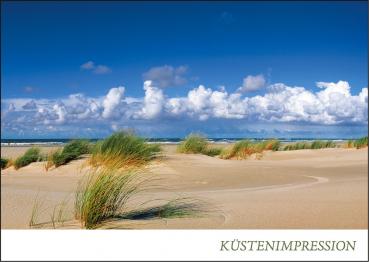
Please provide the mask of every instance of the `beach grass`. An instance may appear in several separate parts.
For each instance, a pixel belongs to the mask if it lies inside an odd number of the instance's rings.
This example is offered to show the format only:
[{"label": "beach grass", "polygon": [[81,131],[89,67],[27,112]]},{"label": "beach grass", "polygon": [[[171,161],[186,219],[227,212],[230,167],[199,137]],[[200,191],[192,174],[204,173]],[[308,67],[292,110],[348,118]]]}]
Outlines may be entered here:
[{"label": "beach grass", "polygon": [[329,148],[333,148],[337,147],[337,144],[330,140],[322,141],[324,140],[316,140],[311,143],[307,142],[302,142],[292,143],[284,146],[283,151],[297,150],[308,149],[318,149]]},{"label": "beach grass", "polygon": [[214,147],[215,148],[207,148],[204,152],[203,154],[207,155],[212,157],[220,155],[222,152],[222,148],[218,148]]},{"label": "beach grass", "polygon": [[117,168],[132,167],[139,167],[144,165],[159,156],[161,149],[160,145],[156,144],[150,144],[144,139],[132,133],[124,131],[120,131],[101,141],[98,141],[92,151],[92,155],[90,161],[89,161],[92,166],[101,166]]},{"label": "beach grass", "polygon": [[48,155],[47,162],[46,166],[45,167],[47,171],[51,166],[55,165],[55,167],[58,167],[66,164],[73,160],[78,159],[81,155],[90,153],[91,151],[91,147],[90,143],[86,140],[73,140],[69,142],[68,142],[63,148],[56,151],[52,152]]},{"label": "beach grass", "polygon": [[333,141],[329,140],[325,141],[320,140],[316,140],[311,143],[311,149],[315,149],[330,148],[335,148],[337,146]]},{"label": "beach grass", "polygon": [[38,193],[36,197],[34,200],[34,202],[32,208],[31,215],[29,221],[29,227],[32,228],[38,225],[38,223],[37,221],[39,217],[41,205],[42,205],[38,197]]},{"label": "beach grass", "polygon": [[230,149],[226,150],[224,150],[220,157],[223,159],[230,159],[234,158],[239,159],[244,159],[248,157],[250,155],[259,151],[253,144],[250,140],[243,140],[236,142]]},{"label": "beach grass", "polygon": [[345,143],[344,147],[349,148],[353,148],[354,147],[354,143],[355,141],[351,139],[349,140],[348,140],[346,144]]},{"label": "beach grass", "polygon": [[9,159],[3,158],[1,158],[0,163],[1,169],[5,169],[8,165],[9,161]]},{"label": "beach grass", "polygon": [[353,142],[354,147],[356,147],[358,149],[363,148],[368,146],[368,137],[366,137],[368,136],[357,139]]},{"label": "beach grass", "polygon": [[283,151],[298,150],[306,149],[310,149],[310,143],[302,142],[296,142],[298,143],[293,143],[285,145],[283,149]]},{"label": "beach grass", "polygon": [[[103,226],[107,223],[118,220],[141,220],[150,219],[191,217],[200,216],[208,213],[210,205],[200,200],[194,199],[187,197],[180,197],[170,200],[156,199],[152,199],[141,204],[129,205],[129,201],[140,193],[156,188],[153,184],[154,179],[145,175],[136,170],[131,170],[107,168],[102,168],[94,170],[80,181],[75,195],[74,212],[75,219],[79,220],[83,228],[90,229],[95,229]],[[147,207],[147,204],[158,200],[161,204]]]},{"label": "beach grass", "polygon": [[82,226],[88,229],[92,229],[95,228],[103,222],[109,219],[116,217],[124,212],[124,209],[128,200],[139,191],[139,184],[133,182],[136,177],[134,172],[120,171],[112,169],[100,169],[89,174],[86,179],[80,181],[75,198],[75,218],[81,222]]},{"label": "beach grass", "polygon": [[50,226],[54,229],[58,228],[56,227],[64,226],[64,223],[67,219],[65,215],[66,213],[66,206],[68,201],[65,199],[59,204],[55,206],[49,216],[50,220],[46,221],[40,222],[40,214],[44,213],[50,208],[46,208],[44,207],[41,211],[41,207],[45,206],[44,205],[44,203],[40,198],[38,192],[36,196],[37,197],[35,197],[29,221],[29,228],[38,228],[38,229]]},{"label": "beach grass", "polygon": [[205,136],[195,133],[190,133],[177,147],[177,151],[178,153],[191,154],[202,154],[210,156],[216,156],[221,154],[222,150],[221,148],[209,147],[209,144]]},{"label": "beach grass", "polygon": [[190,154],[201,154],[207,150],[208,144],[208,143],[205,136],[204,136],[200,134],[192,133],[186,137],[178,146],[177,148],[177,152],[181,153]]},{"label": "beach grass", "polygon": [[259,142],[254,142],[250,140],[244,139],[246,140],[241,140],[237,142],[231,147],[222,151],[220,158],[225,159],[246,159],[250,156],[254,154],[258,155],[257,156],[257,159],[260,159],[262,155],[263,151],[270,151],[268,150],[276,151],[280,150],[280,141],[276,139],[271,139]]},{"label": "beach grass", "polygon": [[36,147],[31,147],[21,156],[17,158],[14,162],[14,165],[15,169],[19,169],[20,168],[28,165],[33,162],[36,162],[44,160],[46,158],[40,152],[40,148]]}]

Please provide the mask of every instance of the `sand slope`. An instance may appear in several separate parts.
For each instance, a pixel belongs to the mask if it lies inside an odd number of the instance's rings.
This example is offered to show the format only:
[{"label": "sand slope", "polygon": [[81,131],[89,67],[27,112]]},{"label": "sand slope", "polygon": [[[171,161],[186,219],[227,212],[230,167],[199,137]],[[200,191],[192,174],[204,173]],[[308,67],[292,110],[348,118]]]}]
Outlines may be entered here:
[{"label": "sand slope", "polygon": [[[161,161],[153,163],[149,169],[153,177],[160,178],[160,188],[137,196],[131,203],[132,207],[147,200],[163,198],[168,199],[185,196],[207,201],[212,212],[205,217],[174,219],[119,221],[112,222],[106,227],[139,228],[193,228],[256,229],[284,229],[288,228],[311,229],[367,229],[368,178],[367,149],[339,149],[305,150],[281,152],[267,152],[261,160],[223,160],[201,155],[184,155],[174,153],[173,146],[165,146],[166,153]],[[82,167],[85,161],[81,159],[48,172],[44,171],[42,163],[36,163],[16,171],[11,168],[2,171],[1,182],[2,190],[1,194],[2,228],[28,228],[33,202],[37,194],[43,202],[44,211],[39,217],[39,221],[47,221],[54,206],[66,198],[70,198],[69,209],[73,207],[73,193],[79,180],[88,169]],[[66,223],[66,228],[78,228],[79,224],[73,221]],[[1,150],[6,154],[6,148]]]}]

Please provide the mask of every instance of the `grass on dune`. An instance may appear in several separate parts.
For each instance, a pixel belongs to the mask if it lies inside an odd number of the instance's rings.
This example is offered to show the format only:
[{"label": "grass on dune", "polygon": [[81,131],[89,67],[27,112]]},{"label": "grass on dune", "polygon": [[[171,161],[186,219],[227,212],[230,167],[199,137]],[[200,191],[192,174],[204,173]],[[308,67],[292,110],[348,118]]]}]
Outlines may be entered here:
[{"label": "grass on dune", "polygon": [[368,137],[366,136],[367,137],[363,137],[354,141],[354,147],[356,147],[358,149],[363,148],[368,146]]},{"label": "grass on dune", "polygon": [[222,153],[222,149],[220,148],[207,148],[209,149],[205,150],[203,154],[214,157],[215,156],[217,156],[221,154]]},{"label": "grass on dune", "polygon": [[221,154],[222,149],[220,148],[215,148],[210,147],[208,142],[205,137],[200,134],[192,133],[186,137],[178,146],[177,148],[177,152],[187,154],[204,154],[210,156],[216,156]]},{"label": "grass on dune", "polygon": [[156,144],[148,144],[145,139],[139,137],[130,132],[120,131],[101,141],[97,142],[92,152],[92,155],[89,163],[94,166],[101,166],[118,168],[127,167],[138,167],[146,164],[158,156],[161,151],[160,145]]},{"label": "grass on dune", "polygon": [[353,148],[354,146],[354,140],[348,140],[345,146],[347,148]]},{"label": "grass on dune", "polygon": [[9,163],[9,159],[3,158],[1,158],[0,163],[1,169],[3,169],[7,167]]},{"label": "grass on dune", "polygon": [[194,154],[200,154],[206,151],[208,146],[208,143],[205,137],[199,134],[192,133],[186,137],[184,141],[183,141],[178,145],[177,150],[179,153]]},{"label": "grass on dune", "polygon": [[73,160],[78,159],[81,155],[90,153],[91,151],[91,147],[90,143],[86,140],[74,140],[69,142],[63,147],[64,148],[53,152],[48,155],[46,166],[45,165],[46,170],[53,166],[58,167],[66,164]]},{"label": "grass on dune", "polygon": [[28,165],[33,162],[43,161],[46,158],[40,152],[40,148],[35,147],[31,147],[21,156],[17,158],[14,162],[14,165],[15,169],[19,169],[20,168]]},{"label": "grass on dune", "polygon": [[242,140],[237,142],[231,147],[223,151],[220,157],[224,159],[245,159],[254,154],[258,154],[259,155],[268,150],[276,151],[280,150],[280,141],[276,139],[269,139],[271,140],[267,140],[259,142],[253,142],[249,140]]},{"label": "grass on dune", "polygon": [[336,143],[333,143],[335,142],[329,140],[325,141],[320,140],[316,140],[311,143],[305,142],[299,142],[286,145],[283,149],[283,151],[297,150],[308,149],[318,149],[329,148],[333,148],[337,147]]},{"label": "grass on dune", "polygon": [[75,203],[75,218],[81,221],[82,226],[88,229],[91,229],[96,227],[104,221],[118,216],[123,213],[127,202],[134,194],[138,192],[139,188],[138,184],[132,182],[135,177],[134,173],[126,172],[110,169],[102,169],[92,173],[85,179],[81,181],[76,192]]},{"label": "grass on dune", "polygon": [[305,142],[299,142],[295,143],[289,144],[285,146],[284,145],[283,151],[298,150],[306,149],[310,149],[310,144]]},{"label": "grass on dune", "polygon": [[346,146],[348,148],[354,148],[354,147],[358,149],[363,148],[368,146],[368,137],[366,137],[368,136],[364,137],[354,140],[348,140]]},{"label": "grass on dune", "polygon": [[330,148],[335,148],[337,146],[334,142],[330,140],[326,141],[318,140],[316,140],[311,143],[311,149],[315,149]]},{"label": "grass on dune", "polygon": [[[181,197],[169,200],[161,199],[151,199],[145,202],[132,204],[130,200],[142,192],[152,189],[157,188],[153,183],[156,179],[142,175],[138,171],[107,168],[94,169],[80,180],[77,189],[75,193],[73,214],[75,219],[80,222],[82,228],[89,229],[106,228],[106,226],[117,221],[132,220],[164,219],[190,217],[199,217],[212,212],[209,208],[211,205],[203,201],[186,197]],[[66,203],[65,199],[61,204],[54,207],[50,215],[50,221],[39,222],[39,214],[47,210],[41,210],[41,203],[37,195],[34,203],[29,223],[30,228],[43,228],[47,227],[57,228],[62,227],[67,220],[66,213],[71,214],[66,209]],[[118,223],[115,228],[121,228],[122,224]]]},{"label": "grass on dune", "polygon": [[39,229],[44,227],[50,225],[55,229],[59,226],[64,226],[64,223],[67,219],[65,215],[66,215],[66,210],[67,200],[65,199],[58,205],[56,205],[53,209],[52,213],[50,215],[50,221],[48,221],[40,222],[40,214],[45,212],[48,208],[42,208],[44,204],[44,203],[40,198],[38,194],[37,194],[34,200],[34,203],[32,208],[31,215],[29,221],[29,228],[37,228]]},{"label": "grass on dune", "polygon": [[82,227],[89,229],[94,229],[102,226],[107,222],[124,219],[142,219],[165,218],[175,218],[195,216],[203,212],[205,205],[200,201],[187,198],[177,198],[173,200],[167,201],[163,204],[141,209],[147,202],[129,209],[127,204],[132,197],[153,187],[150,183],[153,179],[145,178],[135,171],[130,171],[119,169],[104,168],[91,171],[93,172],[80,181],[75,197],[74,212],[75,218],[81,222]]}]

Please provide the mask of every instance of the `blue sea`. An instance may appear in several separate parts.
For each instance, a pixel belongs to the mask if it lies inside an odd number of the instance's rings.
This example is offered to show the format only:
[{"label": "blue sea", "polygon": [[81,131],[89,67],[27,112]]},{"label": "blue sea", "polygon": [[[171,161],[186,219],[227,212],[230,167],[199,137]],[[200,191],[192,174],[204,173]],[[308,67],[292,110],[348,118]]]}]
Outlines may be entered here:
[{"label": "blue sea", "polygon": [[[1,146],[27,146],[31,145],[48,146],[63,145],[72,140],[73,139],[1,139]],[[184,139],[182,138],[149,138],[146,140],[150,143],[173,144],[177,144]],[[226,144],[235,142],[241,140],[245,138],[208,138],[209,143],[222,143]],[[277,138],[282,142],[308,141],[318,140],[315,138]],[[331,140],[337,142],[348,140],[346,139],[319,138],[319,140]],[[246,138],[254,141],[261,141],[266,139],[260,138]],[[92,139],[87,139],[92,142],[95,142],[102,139],[96,138]]]}]

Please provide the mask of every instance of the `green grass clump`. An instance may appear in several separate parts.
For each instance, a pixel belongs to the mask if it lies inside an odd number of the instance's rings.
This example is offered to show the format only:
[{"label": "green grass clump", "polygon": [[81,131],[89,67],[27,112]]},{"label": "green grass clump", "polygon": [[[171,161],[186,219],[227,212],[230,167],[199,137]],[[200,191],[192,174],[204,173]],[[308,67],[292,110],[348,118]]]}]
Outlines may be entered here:
[{"label": "green grass clump", "polygon": [[265,141],[257,142],[253,142],[249,140],[243,140],[239,141],[233,145],[234,146],[230,148],[223,151],[221,155],[221,158],[226,159],[233,159],[231,158],[240,159],[245,159],[249,157],[249,156],[253,154],[257,154],[259,160],[262,155],[263,151],[267,151],[269,150],[276,151],[280,150],[280,141],[276,139],[270,139]]},{"label": "green grass clump", "polygon": [[278,151],[280,148],[280,144],[281,144],[279,140],[275,139],[270,139],[257,143],[253,144],[262,151],[267,150]]},{"label": "green grass clump", "polygon": [[220,155],[222,153],[222,149],[220,148],[211,148],[207,149],[203,152],[205,155],[212,156],[212,157]]},{"label": "green grass clump", "polygon": [[296,150],[309,149],[311,148],[311,145],[309,143],[303,142],[296,142],[298,143],[289,144],[284,147],[283,150],[284,151]]},{"label": "green grass clump", "polygon": [[208,142],[205,137],[200,134],[191,133],[191,134],[186,137],[185,140],[180,143],[177,148],[177,152],[187,154],[202,154],[210,156],[216,156],[221,154],[222,150],[221,148],[210,147]]},{"label": "green grass clump", "polygon": [[15,160],[14,165],[15,169],[18,169],[25,166],[29,165],[30,163],[44,160],[44,156],[42,156],[40,152],[40,148],[34,147],[33,147],[29,149],[23,155],[19,157]]},{"label": "green grass clump", "polygon": [[6,168],[9,162],[9,160],[4,158],[1,158],[0,163],[1,169],[2,169]]},{"label": "green grass clump", "polygon": [[244,159],[248,157],[250,155],[259,151],[261,147],[257,148],[253,144],[250,140],[241,140],[234,144],[232,148],[224,151],[221,155],[221,158],[226,159],[230,159],[234,158],[239,159]]},{"label": "green grass clump", "polygon": [[336,147],[336,144],[332,141],[327,141],[315,140],[317,141],[313,141],[313,143],[311,145],[311,149],[317,149],[328,148],[332,148]]},{"label": "green grass clump", "polygon": [[348,148],[353,148],[354,146],[354,142],[356,141],[352,140],[348,140],[346,146]]},{"label": "green grass clump", "polygon": [[[179,198],[167,201],[162,199],[152,200],[139,204],[135,204],[134,208],[129,208],[129,201],[140,192],[144,192],[154,187],[148,183],[153,181],[149,178],[145,178],[138,173],[132,170],[129,171],[120,169],[106,168],[94,170],[80,181],[75,196],[74,210],[75,219],[79,220],[83,228],[90,229],[95,229],[103,226],[108,222],[124,219],[131,219],[135,220],[140,219],[171,218],[187,217],[206,213],[206,203],[198,200],[187,198]],[[140,208],[154,201],[164,202],[163,204]]]},{"label": "green grass clump", "polygon": [[139,191],[139,183],[135,183],[135,173],[119,171],[115,169],[102,169],[92,173],[79,183],[75,199],[75,218],[81,221],[83,227],[90,229],[95,228],[103,222],[121,215],[125,210],[126,204],[129,199]]},{"label": "green grass clump", "polygon": [[368,146],[368,137],[366,136],[367,137],[363,137],[354,141],[354,147],[356,147],[358,149],[363,148]]},{"label": "green grass clump", "polygon": [[337,147],[336,143],[333,143],[335,142],[329,140],[325,141],[320,140],[316,140],[311,143],[303,142],[292,143],[285,146],[284,146],[283,150],[286,151],[294,150],[311,149],[318,149],[329,148],[333,148]]},{"label": "green grass clump", "polygon": [[90,162],[93,166],[97,166],[102,165],[108,167],[120,168],[125,167],[135,167],[144,165],[155,158],[161,151],[161,147],[157,144],[148,144],[145,139],[139,137],[131,133],[124,131],[120,131],[101,141],[97,142],[92,152],[92,156]]},{"label": "green grass clump", "polygon": [[185,138],[185,140],[180,143],[177,148],[177,152],[181,153],[190,154],[201,154],[207,151],[208,143],[205,137],[199,134],[192,133]]},{"label": "green grass clump", "polygon": [[51,159],[49,158],[50,159],[52,164],[56,167],[69,163],[71,161],[76,159],[81,156],[81,155],[90,153],[91,149],[91,147],[88,141],[84,140],[74,140],[67,143],[62,150],[60,150],[56,151],[51,154]]}]

